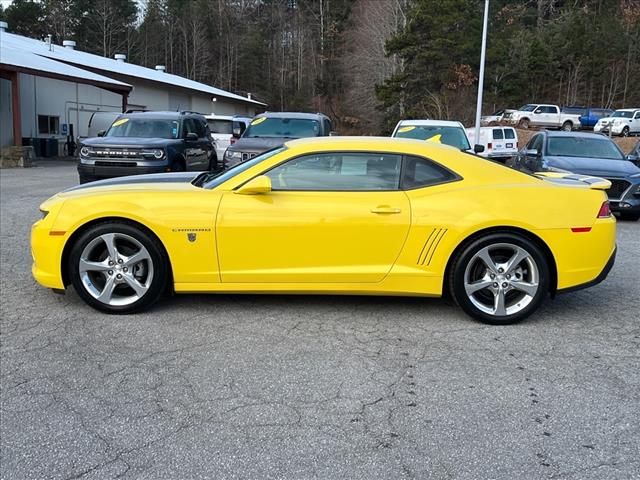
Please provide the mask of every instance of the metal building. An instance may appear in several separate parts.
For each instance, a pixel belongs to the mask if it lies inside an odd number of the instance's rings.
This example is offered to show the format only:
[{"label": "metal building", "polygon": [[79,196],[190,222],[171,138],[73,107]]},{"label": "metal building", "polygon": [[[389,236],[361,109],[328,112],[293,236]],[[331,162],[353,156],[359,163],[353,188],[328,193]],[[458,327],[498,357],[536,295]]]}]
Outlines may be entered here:
[{"label": "metal building", "polygon": [[165,72],[163,65],[152,69],[129,63],[124,55],[117,55],[112,59],[76,50],[74,41],[66,41],[61,45],[9,33],[5,22],[0,22],[0,147],[23,144],[25,138],[58,138],[60,146],[60,155],[64,154],[63,146],[71,129],[76,137],[86,136],[90,116],[97,111],[123,111],[127,109],[168,110],[191,110],[206,113],[252,116],[267,105],[255,100]]}]

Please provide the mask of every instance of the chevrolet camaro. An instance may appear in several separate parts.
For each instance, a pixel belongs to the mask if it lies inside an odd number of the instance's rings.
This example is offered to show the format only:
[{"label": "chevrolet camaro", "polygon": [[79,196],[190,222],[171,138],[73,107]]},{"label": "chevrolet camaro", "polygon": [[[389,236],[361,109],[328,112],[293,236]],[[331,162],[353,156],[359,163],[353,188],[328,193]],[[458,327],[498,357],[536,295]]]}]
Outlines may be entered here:
[{"label": "chevrolet camaro", "polygon": [[526,174],[447,146],[416,140],[364,137],[334,137],[290,141],[221,173],[167,173],[116,178],[73,187],[50,198],[41,205],[42,218],[32,226],[33,275],[41,285],[61,292],[71,284],[85,303],[108,313],[130,313],[148,308],[166,293],[204,292],[402,295],[436,297],[448,295],[468,314],[485,323],[504,324],[520,321],[536,310],[546,297],[596,284],[607,276],[615,257],[616,223],[609,210],[605,191],[611,183],[598,177],[560,173]]}]

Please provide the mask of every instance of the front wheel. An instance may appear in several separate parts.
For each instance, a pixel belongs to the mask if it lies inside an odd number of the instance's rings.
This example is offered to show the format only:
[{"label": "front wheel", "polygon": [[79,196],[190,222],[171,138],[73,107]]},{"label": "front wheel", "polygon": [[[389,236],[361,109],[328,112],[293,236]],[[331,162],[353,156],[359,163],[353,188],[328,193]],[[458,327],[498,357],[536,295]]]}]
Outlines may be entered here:
[{"label": "front wheel", "polygon": [[518,127],[524,129],[528,129],[530,125],[530,123],[529,119],[523,119],[519,121]]},{"label": "front wheel", "polygon": [[630,133],[630,131],[629,127],[625,126],[622,131],[621,134],[621,136],[626,137],[628,137]]},{"label": "front wheel", "polygon": [[162,247],[158,240],[149,233],[131,223],[119,222],[106,222],[95,225],[83,233],[72,246],[67,267],[71,281],[78,295],[89,305],[99,310],[109,313],[131,313],[148,308],[158,300],[165,290],[168,278],[168,266]]},{"label": "front wheel", "polygon": [[538,308],[544,299],[549,289],[549,268],[545,256],[535,244],[525,237],[506,232],[486,235],[468,244],[457,256],[450,271],[450,289],[457,304],[470,316],[484,323],[499,325],[513,324],[525,319]]}]

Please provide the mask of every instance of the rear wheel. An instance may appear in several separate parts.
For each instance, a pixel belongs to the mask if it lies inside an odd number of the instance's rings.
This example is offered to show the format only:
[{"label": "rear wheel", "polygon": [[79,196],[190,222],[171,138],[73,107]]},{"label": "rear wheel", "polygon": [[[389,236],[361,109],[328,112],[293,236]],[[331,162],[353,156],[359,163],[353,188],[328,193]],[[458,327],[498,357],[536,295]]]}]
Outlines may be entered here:
[{"label": "rear wheel", "polygon": [[87,304],[99,310],[109,313],[130,313],[147,308],[157,301],[165,290],[168,278],[168,264],[161,245],[157,239],[133,224],[121,222],[105,222],[91,227],[79,237],[73,246],[69,256],[68,270],[72,284],[79,295]]},{"label": "rear wheel", "polygon": [[184,159],[179,157],[173,160],[170,166],[170,171],[173,172],[182,172],[186,170],[186,164],[184,160]]},{"label": "rear wheel", "polygon": [[548,292],[549,280],[549,269],[545,256],[535,244],[526,238],[515,234],[505,232],[486,235],[468,244],[457,256],[450,271],[450,289],[456,302],[467,314],[484,323],[502,325],[516,323],[526,318],[538,308]]},{"label": "rear wheel", "polygon": [[573,127],[573,123],[569,121],[567,121],[563,123],[562,128],[563,131],[572,131]]}]

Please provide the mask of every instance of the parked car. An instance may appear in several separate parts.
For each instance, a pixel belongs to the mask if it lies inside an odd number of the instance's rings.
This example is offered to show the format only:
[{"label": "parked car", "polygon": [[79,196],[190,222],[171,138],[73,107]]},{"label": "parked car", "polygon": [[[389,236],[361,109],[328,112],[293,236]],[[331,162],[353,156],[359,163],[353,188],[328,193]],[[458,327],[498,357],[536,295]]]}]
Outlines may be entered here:
[{"label": "parked car", "polygon": [[406,138],[429,141],[448,145],[462,151],[479,153],[485,150],[480,144],[472,148],[463,125],[457,121],[433,120],[400,120],[396,126],[391,136],[398,138]]},{"label": "parked car", "polygon": [[239,116],[229,116],[212,114],[205,116],[208,125],[211,132],[211,136],[214,141],[216,152],[216,156],[221,162],[224,158],[224,154],[227,148],[236,142],[241,136],[251,122],[251,118]]},{"label": "parked car", "polygon": [[98,132],[99,137],[83,139],[80,146],[80,160],[78,166],[78,171],[81,183],[112,177],[170,171],[182,171],[189,170],[202,171],[214,169],[217,163],[216,155],[207,122],[201,114],[185,111],[181,112],[140,112],[121,114],[106,131]]},{"label": "parked car", "polygon": [[117,118],[122,114],[121,112],[103,111],[93,112],[89,120],[88,127],[88,134],[86,138],[92,138],[97,137],[100,131],[106,131]]},{"label": "parked car", "polygon": [[604,178],[610,181],[611,185],[607,190],[611,210],[620,214],[622,219],[635,220],[640,219],[640,168],[630,161],[613,141],[605,136],[588,133],[569,133],[544,131],[534,135],[523,149],[506,164],[518,170],[530,172],[568,172]]},{"label": "parked car", "polygon": [[579,117],[581,128],[585,129],[589,129],[593,128],[600,119],[610,116],[614,111],[610,109],[596,108],[588,108],[584,114]]},{"label": "parked car", "polygon": [[481,144],[485,150],[478,155],[493,159],[505,161],[518,152],[518,138],[516,130],[512,127],[493,126],[491,127],[480,127],[480,137],[477,141],[475,138],[475,128],[467,128],[466,132],[471,144]]},{"label": "parked car", "polygon": [[616,223],[609,211],[604,189],[610,183],[574,175],[543,180],[432,142],[363,137],[295,139],[222,173],[169,173],[105,180],[93,185],[81,185],[57,194],[39,206],[43,216],[31,228],[32,273],[40,285],[60,291],[72,285],[80,298],[92,307],[109,313],[124,314],[148,309],[167,292],[301,293],[441,296],[450,294],[466,314],[489,324],[517,323],[536,311],[551,294],[588,287],[605,279],[615,260]]},{"label": "parked car", "polygon": [[481,117],[481,126],[488,126],[499,125],[503,120],[504,115],[512,113],[516,110],[510,109],[500,109],[495,112],[491,115]]},{"label": "parked car", "polygon": [[576,107],[569,107],[563,112],[558,105],[539,104],[528,104],[521,107],[517,111],[504,115],[504,120],[509,124],[525,129],[532,127],[559,128],[566,131],[570,131],[579,128],[580,122],[579,118],[584,112],[584,110]]},{"label": "parked car", "polygon": [[282,145],[285,141],[297,138],[329,136],[335,134],[332,128],[332,122],[326,115],[318,113],[282,112],[266,112],[255,117],[242,135],[236,142],[228,147],[224,155],[224,168],[228,168],[250,159],[263,152]]},{"label": "parked car", "polygon": [[594,132],[599,132],[607,134],[617,135],[626,137],[630,135],[640,134],[640,108],[633,108],[631,109],[619,109],[612,113],[610,117],[600,119],[596,124],[594,128]]}]

